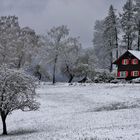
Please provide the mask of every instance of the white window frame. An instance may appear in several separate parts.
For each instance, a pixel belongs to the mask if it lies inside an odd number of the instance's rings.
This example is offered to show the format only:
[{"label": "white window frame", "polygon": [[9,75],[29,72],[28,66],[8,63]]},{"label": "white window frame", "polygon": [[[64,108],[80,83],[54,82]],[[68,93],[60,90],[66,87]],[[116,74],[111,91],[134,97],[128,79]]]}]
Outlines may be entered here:
[{"label": "white window frame", "polygon": [[126,71],[120,71],[120,78],[125,78],[126,76]]},{"label": "white window frame", "polygon": [[123,61],[123,65],[128,65],[127,62],[128,61],[130,60],[128,59],[124,59]]},{"label": "white window frame", "polygon": [[135,77],[139,76],[139,71],[133,71],[133,76]]},{"label": "white window frame", "polygon": [[139,61],[136,59],[132,59],[133,64],[132,62],[133,65],[139,64],[137,62]]}]

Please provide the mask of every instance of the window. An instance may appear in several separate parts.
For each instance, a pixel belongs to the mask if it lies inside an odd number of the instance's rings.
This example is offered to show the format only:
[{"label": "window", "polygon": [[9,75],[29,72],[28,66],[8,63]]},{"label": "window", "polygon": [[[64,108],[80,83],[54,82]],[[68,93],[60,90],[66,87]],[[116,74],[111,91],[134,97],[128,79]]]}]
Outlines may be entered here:
[{"label": "window", "polygon": [[132,71],[131,74],[131,76],[135,77],[139,76],[139,71]]},{"label": "window", "polygon": [[128,72],[126,71],[122,71],[118,72],[118,77],[122,78],[126,78],[128,76]]},{"label": "window", "polygon": [[138,64],[138,60],[136,59],[132,59],[131,63],[134,65]]},{"label": "window", "polygon": [[128,65],[129,64],[129,60],[127,59],[123,59],[122,62],[123,65]]}]

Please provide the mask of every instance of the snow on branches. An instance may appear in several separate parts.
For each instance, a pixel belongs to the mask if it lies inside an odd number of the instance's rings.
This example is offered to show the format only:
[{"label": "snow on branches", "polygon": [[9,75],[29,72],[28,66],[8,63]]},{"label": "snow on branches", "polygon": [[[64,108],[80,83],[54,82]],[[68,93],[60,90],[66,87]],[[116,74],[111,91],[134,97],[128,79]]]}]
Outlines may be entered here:
[{"label": "snow on branches", "polygon": [[3,134],[7,134],[6,125],[5,121],[7,116],[15,110],[19,110],[26,111],[36,110],[39,108],[39,104],[36,100],[36,93],[35,89],[36,89],[35,79],[25,73],[21,70],[9,69],[6,65],[2,65],[0,68],[0,112],[3,124]]}]

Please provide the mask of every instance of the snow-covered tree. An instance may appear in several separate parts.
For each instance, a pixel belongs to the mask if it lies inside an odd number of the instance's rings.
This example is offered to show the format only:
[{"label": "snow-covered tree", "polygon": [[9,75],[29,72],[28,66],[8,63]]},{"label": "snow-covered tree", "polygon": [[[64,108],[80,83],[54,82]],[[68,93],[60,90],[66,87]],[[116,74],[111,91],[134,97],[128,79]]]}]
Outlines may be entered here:
[{"label": "snow-covered tree", "polygon": [[138,37],[137,42],[137,50],[139,50],[140,52],[140,1],[139,0],[135,0],[135,7],[134,8],[136,13],[135,14],[136,30],[137,32],[137,39]]},{"label": "snow-covered tree", "polygon": [[18,37],[20,33],[20,28],[18,22],[18,18],[14,16],[4,16],[0,17],[0,64],[5,63],[10,64],[14,61],[15,55],[15,49],[17,46],[16,42]]},{"label": "snow-covered tree", "polygon": [[135,22],[135,10],[133,0],[127,0],[127,1],[124,6],[123,9],[122,15],[121,13],[120,16],[120,22],[122,27],[123,33],[123,41],[125,44],[128,50],[129,49],[133,49],[132,46],[134,42],[136,36],[135,31],[135,25],[136,27]]},{"label": "snow-covered tree", "polygon": [[67,51],[63,52],[62,62],[61,66],[61,70],[62,74],[66,76],[68,78],[68,82],[71,83],[74,78],[86,78],[87,80],[87,77],[91,78],[95,69],[96,59],[94,54],[94,50],[90,48],[86,49],[82,49],[78,44],[76,48],[76,45],[74,45],[75,47],[70,49],[70,48],[67,47],[68,50],[69,48],[69,51],[65,50]]},{"label": "snow-covered tree", "polygon": [[64,46],[67,41],[69,33],[69,28],[68,30],[67,26],[61,25],[63,26],[54,27],[51,29],[50,30],[47,35],[47,46],[50,60],[47,60],[51,62],[52,62],[53,66],[53,75],[52,73],[53,85],[56,81],[56,72],[58,60],[60,56],[61,56],[63,52]]},{"label": "snow-covered tree", "polygon": [[64,46],[63,45],[63,49],[61,57],[61,70],[62,74],[66,75],[68,78],[69,79],[68,82],[71,83],[76,74],[75,71],[76,67],[77,68],[79,56],[80,56],[81,47],[81,43],[79,42],[78,38],[71,38],[71,37],[67,39]]},{"label": "snow-covered tree", "polygon": [[86,49],[82,49],[81,53],[78,60],[78,65],[76,69],[76,75],[77,73],[76,77],[82,77],[80,78],[84,77],[83,78],[80,82],[83,82],[88,79],[93,80],[94,78],[95,72],[96,66],[97,68],[96,62],[97,64],[96,59],[96,57],[94,53],[94,49],[92,48],[88,48]]},{"label": "snow-covered tree", "polygon": [[13,69],[9,69],[6,65],[1,65],[0,70],[0,113],[3,125],[3,134],[7,134],[6,120],[7,116],[8,115],[12,113],[12,111],[17,110],[27,111],[36,110],[39,108],[39,103],[37,103],[35,99],[36,95],[36,93],[35,89],[36,89],[35,81],[32,77],[27,75],[28,74],[21,71]]},{"label": "snow-covered tree", "polygon": [[107,57],[109,58],[110,62],[110,69],[109,67],[110,72],[112,72],[112,68],[113,56],[113,50],[117,49],[116,50],[116,58],[118,58],[118,29],[117,16],[115,15],[115,11],[112,5],[111,5],[109,9],[109,12],[107,17],[105,18],[104,23],[104,31],[103,36],[104,44],[106,48],[107,52]]},{"label": "snow-covered tree", "polygon": [[105,46],[103,34],[105,29],[104,24],[104,20],[98,20],[95,22],[94,31],[93,42],[94,52],[97,58],[97,67],[101,69],[107,69],[107,66],[108,64],[106,60],[106,54],[107,50]]},{"label": "snow-covered tree", "polygon": [[17,45],[15,53],[15,65],[17,68],[21,68],[25,66],[25,65],[29,65],[31,63],[32,59],[36,53],[37,50],[35,49],[38,49],[40,47],[39,42],[39,38],[36,34],[34,30],[28,27],[23,27],[25,28],[21,28],[20,31],[20,35],[19,35],[16,43]]},{"label": "snow-covered tree", "polygon": [[18,22],[18,18],[15,16],[4,16],[0,17],[0,64],[5,63],[12,66],[13,67],[20,68],[24,66],[26,64],[30,62],[31,62],[31,58],[34,53],[36,47],[37,48],[39,46],[38,41],[38,37],[34,31],[28,27],[21,28]]},{"label": "snow-covered tree", "polygon": [[[50,46],[48,47],[47,43],[48,43],[45,36],[38,36],[37,43],[35,43],[36,45],[36,47],[30,48],[31,53],[32,53],[30,58],[31,58],[31,60],[30,65],[27,65],[26,70],[31,74],[38,78],[40,80],[50,80],[51,78],[49,71],[49,68],[50,68],[52,63],[54,59],[51,57],[50,52]],[[27,55],[28,57],[28,53],[27,51]],[[51,72],[52,70],[52,69],[50,70]],[[25,54],[26,56],[26,51]],[[32,51],[31,49],[32,48]]]}]

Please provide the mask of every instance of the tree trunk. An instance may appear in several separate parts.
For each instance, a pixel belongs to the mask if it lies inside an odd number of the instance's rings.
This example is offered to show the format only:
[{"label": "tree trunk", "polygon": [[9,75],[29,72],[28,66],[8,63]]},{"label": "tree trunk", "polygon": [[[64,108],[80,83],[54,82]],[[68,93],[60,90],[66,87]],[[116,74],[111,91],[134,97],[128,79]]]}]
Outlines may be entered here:
[{"label": "tree trunk", "polygon": [[38,71],[37,73],[39,81],[42,79],[42,74]]},{"label": "tree trunk", "polygon": [[140,51],[140,22],[139,20],[138,29],[138,51]]},{"label": "tree trunk", "polygon": [[66,62],[66,69],[68,73],[69,77],[68,83],[71,83],[74,77],[73,73],[72,75],[71,73],[68,65],[67,64]]},{"label": "tree trunk", "polygon": [[119,52],[118,43],[118,36],[117,29],[115,27],[116,37],[116,58],[117,60],[119,55],[118,50]]},{"label": "tree trunk", "polygon": [[86,76],[81,80],[77,82],[79,83],[85,83],[87,79],[87,76]]},{"label": "tree trunk", "polygon": [[53,84],[57,83],[56,82],[56,76],[55,78],[56,73],[56,69],[57,57],[59,56],[56,55],[54,62],[53,75]]},{"label": "tree trunk", "polygon": [[140,30],[139,28],[138,39],[138,51],[140,51]]},{"label": "tree trunk", "polygon": [[112,50],[110,53],[110,72],[112,72],[113,68],[113,63],[112,65],[113,57]]},{"label": "tree trunk", "polygon": [[127,36],[128,42],[128,46],[127,50],[130,50],[131,49],[130,44],[130,39],[129,35]]},{"label": "tree trunk", "polygon": [[20,69],[21,67],[21,58],[18,63],[18,64],[17,68]]},{"label": "tree trunk", "polygon": [[70,76],[68,83],[71,83],[74,77],[71,73]]},{"label": "tree trunk", "polygon": [[[109,53],[111,54],[109,54],[110,56],[110,64],[109,71],[112,72],[113,68],[113,63],[112,65],[113,59],[113,54],[111,49]],[[110,48],[112,48],[112,43],[110,41]]]},{"label": "tree trunk", "polygon": [[18,55],[19,59],[17,67],[19,70],[22,66],[23,56],[23,54],[19,56]]},{"label": "tree trunk", "polygon": [[1,112],[1,116],[3,127],[3,135],[7,135],[7,131],[6,120],[7,114],[6,116],[4,112]]},{"label": "tree trunk", "polygon": [[56,70],[56,63],[54,63],[53,74],[53,81],[52,81],[54,85],[56,82],[55,76]]},{"label": "tree trunk", "polygon": [[[127,43],[128,47],[127,45],[128,48],[126,49],[131,50],[131,46],[132,47],[130,44],[130,41],[132,45],[132,39],[131,37],[130,39],[132,32],[130,32],[130,25],[128,25],[127,32],[129,32],[129,34],[127,36],[128,41],[127,39],[128,42]],[[130,23],[131,17],[131,12],[129,10],[128,15],[128,23]],[[131,0],[128,1],[129,9],[131,6]]]}]

